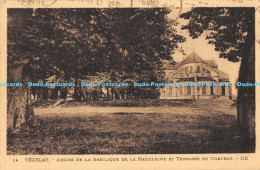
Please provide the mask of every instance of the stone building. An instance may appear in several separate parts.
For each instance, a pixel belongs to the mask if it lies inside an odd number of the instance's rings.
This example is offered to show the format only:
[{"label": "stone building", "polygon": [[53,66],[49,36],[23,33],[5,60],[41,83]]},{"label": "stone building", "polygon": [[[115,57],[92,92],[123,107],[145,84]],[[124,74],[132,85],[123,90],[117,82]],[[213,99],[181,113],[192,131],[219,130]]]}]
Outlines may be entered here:
[{"label": "stone building", "polygon": [[182,86],[167,86],[161,89],[160,99],[203,99],[220,98],[224,98],[229,99],[232,95],[231,87],[229,83],[229,75],[219,70],[217,65],[214,60],[203,60],[194,52],[180,62],[173,64],[166,62],[164,63],[164,67],[166,70],[166,78],[169,83],[178,83]]}]

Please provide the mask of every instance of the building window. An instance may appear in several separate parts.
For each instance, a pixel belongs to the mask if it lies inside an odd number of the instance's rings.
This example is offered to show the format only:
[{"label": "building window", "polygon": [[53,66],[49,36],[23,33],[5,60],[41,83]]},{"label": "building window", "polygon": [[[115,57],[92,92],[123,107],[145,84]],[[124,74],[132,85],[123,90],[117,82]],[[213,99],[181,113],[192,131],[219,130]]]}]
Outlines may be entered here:
[{"label": "building window", "polygon": [[187,86],[187,95],[190,96],[191,94],[191,86]]},{"label": "building window", "polygon": [[211,95],[214,95],[214,90],[212,85],[211,88]]},{"label": "building window", "polygon": [[225,86],[222,86],[222,95],[225,96]]},{"label": "building window", "polygon": [[200,66],[197,66],[197,73],[200,73]]},{"label": "building window", "polygon": [[190,73],[194,72],[193,71],[193,69],[191,65],[190,67]]},{"label": "building window", "polygon": [[206,86],[204,86],[206,85],[202,86],[202,95],[206,95]]}]

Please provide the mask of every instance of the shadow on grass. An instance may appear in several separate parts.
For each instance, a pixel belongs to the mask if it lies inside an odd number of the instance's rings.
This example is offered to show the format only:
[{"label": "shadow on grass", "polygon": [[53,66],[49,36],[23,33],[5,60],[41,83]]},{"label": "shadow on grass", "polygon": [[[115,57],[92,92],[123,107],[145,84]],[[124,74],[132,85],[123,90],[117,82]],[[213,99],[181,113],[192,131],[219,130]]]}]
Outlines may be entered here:
[{"label": "shadow on grass", "polygon": [[35,107],[46,108],[55,104],[58,100],[59,99],[53,100],[48,99],[48,100],[41,99],[36,101],[33,103],[34,108]]},{"label": "shadow on grass", "polygon": [[145,113],[128,113],[124,112],[120,112],[118,113],[114,113],[114,115],[135,115],[133,114],[141,115]]},{"label": "shadow on grass", "polygon": [[[137,132],[136,130],[128,130],[124,127],[115,129],[111,129],[106,126],[110,124],[102,125],[102,120],[94,120],[97,119],[104,119],[99,117],[94,117],[90,118],[85,118],[84,120],[77,118],[50,118],[40,119],[42,125],[34,129],[27,129],[14,134],[9,133],[7,137],[7,154],[19,155],[36,154],[180,154],[203,153],[237,153],[254,152],[254,150],[250,150],[249,148],[239,135],[239,129],[234,125],[225,126],[220,124],[217,126],[202,126],[202,124],[192,127],[186,127],[194,130],[198,130],[197,136],[193,136],[193,131],[186,133],[172,129],[161,129],[157,127],[148,131]],[[209,133],[200,133],[205,131]],[[111,125],[115,122],[111,122]]]},{"label": "shadow on grass", "polygon": [[63,106],[66,107],[83,106],[88,105],[88,106],[107,107],[150,107],[169,106],[186,106],[193,102],[195,100],[187,99],[178,100],[160,99],[123,99],[119,100],[101,101],[67,101],[67,103]]}]

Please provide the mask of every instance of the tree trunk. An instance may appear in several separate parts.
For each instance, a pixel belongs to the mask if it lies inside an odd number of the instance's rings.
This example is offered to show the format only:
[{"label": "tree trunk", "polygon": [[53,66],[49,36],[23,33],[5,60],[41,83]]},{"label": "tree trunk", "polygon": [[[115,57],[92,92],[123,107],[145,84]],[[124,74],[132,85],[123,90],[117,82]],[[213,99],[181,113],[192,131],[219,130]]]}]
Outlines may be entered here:
[{"label": "tree trunk", "polygon": [[25,72],[24,65],[20,65],[18,66],[13,66],[13,67],[9,69],[8,76],[8,82],[12,83],[21,82],[23,83],[23,86],[18,87],[12,86],[13,87],[8,87],[7,92],[8,97],[7,118],[7,124],[8,130],[12,131],[16,129],[20,129],[24,127],[33,126],[34,126],[35,122],[35,118],[32,104],[30,87],[26,86],[29,79],[28,75],[24,74]]},{"label": "tree trunk", "polygon": [[[237,121],[238,123],[241,128],[241,136],[243,140],[242,146],[242,150],[247,150],[251,152],[255,150],[255,86],[248,86],[250,87],[245,86],[241,86],[239,87],[238,88],[237,109],[237,116],[238,114]],[[248,82],[254,84],[255,82],[255,51],[254,30],[251,30],[250,33],[247,44],[244,51],[245,51],[245,56],[242,57],[242,59],[239,73],[239,77],[238,81],[242,83],[246,83]]]},{"label": "tree trunk", "polygon": [[41,92],[42,99],[47,100],[48,100],[49,96],[49,89],[46,87],[40,87],[41,89],[40,88]]},{"label": "tree trunk", "polygon": [[59,91],[58,87],[53,88],[55,89],[51,89],[51,99],[58,99],[58,91]]},{"label": "tree trunk", "polygon": [[68,91],[67,87],[62,87],[60,90],[60,99],[64,99],[66,102],[67,96],[67,92],[68,94],[67,89]]},{"label": "tree trunk", "polygon": [[110,100],[110,96],[109,87],[106,87],[107,93],[107,100]]},{"label": "tree trunk", "polygon": [[82,95],[81,87],[80,89],[77,79],[75,82],[74,94],[73,94],[75,101],[81,101],[82,97],[83,93]]},{"label": "tree trunk", "polygon": [[23,127],[31,125],[32,121],[31,123],[32,118],[34,118],[34,114],[32,105],[30,89],[29,87],[9,87],[8,90],[8,99],[9,97],[8,104],[9,106],[7,111],[7,115],[8,129],[22,128]]}]

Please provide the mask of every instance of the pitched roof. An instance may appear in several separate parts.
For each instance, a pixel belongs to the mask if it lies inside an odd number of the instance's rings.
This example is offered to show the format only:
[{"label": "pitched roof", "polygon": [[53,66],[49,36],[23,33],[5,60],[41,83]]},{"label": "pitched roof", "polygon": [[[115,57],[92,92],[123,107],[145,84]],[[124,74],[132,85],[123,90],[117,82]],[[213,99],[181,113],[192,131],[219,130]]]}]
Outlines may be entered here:
[{"label": "pitched roof", "polygon": [[219,74],[219,76],[220,80],[225,81],[229,81],[229,75],[226,73],[221,71],[216,68],[211,68],[211,69]]},{"label": "pitched roof", "polygon": [[218,68],[218,66],[214,60],[203,60],[194,52],[190,54],[190,55],[180,62],[175,62],[175,64],[169,61],[164,61],[163,66],[163,68],[166,68],[168,70],[174,70],[183,65],[191,63],[204,63],[208,65],[209,67],[214,68]]},{"label": "pitched roof", "polygon": [[217,68],[218,66],[214,60],[204,60],[207,64],[209,66],[213,68]]},{"label": "pitched roof", "polygon": [[167,61],[166,60],[163,64],[163,68],[166,68],[168,70],[175,70],[178,66],[180,63],[181,62],[175,62],[175,64],[171,62]]},{"label": "pitched roof", "polygon": [[194,51],[193,53],[192,53],[187,57],[183,60],[181,61],[177,68],[183,65],[191,63],[207,63],[201,59]]}]

